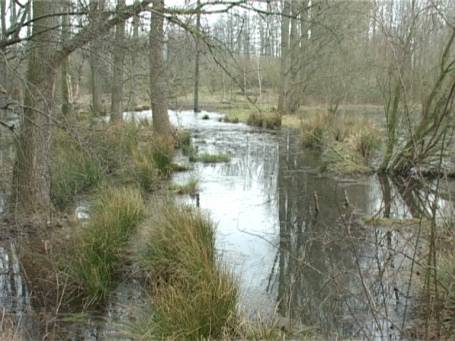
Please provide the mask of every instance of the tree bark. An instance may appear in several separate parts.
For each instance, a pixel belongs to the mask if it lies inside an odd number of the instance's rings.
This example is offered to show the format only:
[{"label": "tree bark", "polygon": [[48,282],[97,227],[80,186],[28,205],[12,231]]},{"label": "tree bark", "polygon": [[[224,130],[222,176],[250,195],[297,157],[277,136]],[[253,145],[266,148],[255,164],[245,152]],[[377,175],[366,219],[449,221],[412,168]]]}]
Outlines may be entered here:
[{"label": "tree bark", "polygon": [[[91,104],[93,112],[100,113],[104,111],[101,102],[101,94],[102,92],[100,80],[100,62],[98,54],[99,52],[98,50],[101,43],[99,39],[95,39],[90,43],[89,50],[90,78],[91,100]],[[90,4],[89,17],[90,22],[95,23],[99,22],[101,14],[104,9],[104,0],[90,0]]]},{"label": "tree bark", "polygon": [[164,0],[152,0],[153,8],[151,18],[150,43],[150,82],[151,104],[153,116],[153,131],[159,135],[166,137],[171,137],[171,126],[168,114],[167,89],[165,65],[163,56],[164,48],[164,31],[163,26],[164,22],[163,18],[164,4]]},{"label": "tree bark", "polygon": [[[122,120],[122,110],[123,88],[124,62],[125,52],[124,54],[125,20],[116,25],[115,38],[114,54],[113,59],[114,63],[113,78],[112,82],[111,105],[111,121],[113,122]],[[120,12],[125,6],[125,0],[117,0],[117,11]]]},{"label": "tree bark", "polygon": [[[195,113],[200,112],[199,103],[199,85],[200,73],[199,69],[200,59],[200,40],[198,35],[201,34],[200,10],[198,10],[196,18],[196,26],[197,30],[195,40],[195,60],[194,83],[194,104],[193,108]],[[198,0],[197,5],[198,9],[200,8],[201,4],[200,0]]]},{"label": "tree bark", "polygon": [[291,10],[290,0],[282,0],[283,6],[282,10],[281,25],[281,49],[280,82],[280,92],[278,102],[278,112],[281,114],[286,114],[288,110],[287,95],[288,97],[288,88],[289,48],[289,25],[290,21],[289,18]]},{"label": "tree bark", "polygon": [[27,79],[23,120],[17,148],[13,179],[13,188],[11,202],[12,213],[17,213],[16,217],[26,220],[35,219],[39,222],[45,222],[49,220],[51,210],[50,189],[50,176],[49,157],[51,132],[50,124],[54,111],[54,102],[56,71],[66,57],[72,52],[88,43],[114,26],[145,9],[152,0],[144,0],[140,4],[129,6],[125,12],[119,13],[111,19],[102,22],[89,24],[61,47],[57,49],[58,18],[54,13],[56,6],[51,1],[35,0],[33,4],[33,18],[41,18],[33,22],[33,33],[31,37],[28,62]]},{"label": "tree bark", "polygon": [[137,88],[136,84],[138,82],[136,78],[137,70],[137,65],[136,67],[139,45],[139,35],[140,17],[137,15],[133,17],[133,34],[132,41],[133,39],[132,45],[133,45],[131,53],[131,65],[130,88],[129,103],[129,107],[134,108],[137,104],[137,93],[136,95]]},{"label": "tree bark", "polygon": [[0,38],[3,39],[7,38],[6,37],[6,0],[0,0],[0,7],[1,25],[1,34]]},{"label": "tree bark", "polygon": [[49,154],[50,142],[50,120],[54,110],[54,95],[57,66],[50,62],[52,53],[55,49],[56,36],[58,23],[58,17],[52,15],[55,11],[56,5],[49,1],[33,1],[33,18],[42,18],[34,22],[33,27],[27,74],[27,85],[25,89],[25,99],[24,116],[21,129],[14,173],[14,182],[12,203],[14,203],[14,212],[25,218],[37,218],[41,223],[49,218],[51,205],[50,194]]},{"label": "tree bark", "polygon": [[[62,101],[62,105],[61,110],[63,115],[68,115],[72,110],[71,104],[70,83],[69,65],[70,63],[69,56],[66,56],[63,60],[61,70],[61,81]],[[68,41],[70,37],[70,21],[68,15],[62,15],[62,42]],[[69,13],[71,9],[71,2],[68,0],[62,2],[63,12]]]}]

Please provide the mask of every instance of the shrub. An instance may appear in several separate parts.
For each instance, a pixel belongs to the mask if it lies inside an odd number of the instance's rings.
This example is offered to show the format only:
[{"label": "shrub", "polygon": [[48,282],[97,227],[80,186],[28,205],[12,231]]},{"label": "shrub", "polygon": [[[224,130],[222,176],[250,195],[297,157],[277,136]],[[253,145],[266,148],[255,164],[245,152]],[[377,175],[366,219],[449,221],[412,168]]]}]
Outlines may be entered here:
[{"label": "shrub", "polygon": [[122,258],[128,240],[144,216],[144,205],[142,197],[138,190],[131,188],[106,188],[101,191],[96,202],[92,216],[88,225],[82,228],[75,241],[75,245],[69,252],[67,261],[69,265],[67,270],[73,283],[78,289],[85,304],[90,305],[105,301],[114,286],[116,273],[122,265]]}]

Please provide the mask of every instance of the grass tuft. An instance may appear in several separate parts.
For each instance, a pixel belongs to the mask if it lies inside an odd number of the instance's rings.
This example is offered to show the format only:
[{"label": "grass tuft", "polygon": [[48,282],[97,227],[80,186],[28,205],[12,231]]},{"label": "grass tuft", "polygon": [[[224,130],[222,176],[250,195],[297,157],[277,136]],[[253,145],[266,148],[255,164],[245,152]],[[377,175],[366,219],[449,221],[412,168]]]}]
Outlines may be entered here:
[{"label": "grass tuft", "polygon": [[277,113],[252,113],[248,116],[247,123],[248,125],[260,127],[267,129],[277,129],[281,127],[281,116]]},{"label": "grass tuft", "polygon": [[181,195],[189,195],[193,196],[197,194],[198,190],[198,180],[195,178],[190,178],[186,183],[182,184],[173,184],[170,186],[170,190],[175,193]]},{"label": "grass tuft", "polygon": [[99,162],[92,156],[88,150],[84,150],[78,142],[64,131],[57,131],[54,136],[53,145],[53,151],[51,161],[51,196],[54,205],[59,208],[63,208],[72,202],[75,195],[88,190],[96,186],[101,182],[103,175],[103,171]]},{"label": "grass tuft", "polygon": [[151,149],[149,151],[154,162],[156,167],[161,175],[167,177],[171,174],[172,170],[172,161],[174,153],[174,140],[169,140],[165,138],[155,137],[151,145]]},{"label": "grass tuft", "polygon": [[171,205],[163,208],[162,212],[149,231],[146,245],[141,258],[141,264],[154,280],[153,314],[146,322],[140,331],[142,337],[149,338],[213,339],[221,338],[236,320],[236,311],[238,296],[238,290],[237,285],[231,273],[218,264],[215,253],[214,227],[212,223],[197,210],[187,207],[178,207]]},{"label": "grass tuft", "polygon": [[214,163],[218,163],[229,162],[230,160],[230,156],[225,154],[217,154],[203,153],[201,154],[193,154],[189,156],[190,163],[191,162]]},{"label": "grass tuft", "polygon": [[144,205],[141,193],[137,189],[124,187],[119,189],[109,188],[103,189],[99,194],[88,226],[82,227],[75,241],[74,247],[69,253],[67,271],[73,283],[77,287],[81,297],[86,305],[96,304],[105,300],[114,287],[116,275],[122,264],[123,255],[129,238],[136,229],[137,225],[141,222],[144,216]]}]

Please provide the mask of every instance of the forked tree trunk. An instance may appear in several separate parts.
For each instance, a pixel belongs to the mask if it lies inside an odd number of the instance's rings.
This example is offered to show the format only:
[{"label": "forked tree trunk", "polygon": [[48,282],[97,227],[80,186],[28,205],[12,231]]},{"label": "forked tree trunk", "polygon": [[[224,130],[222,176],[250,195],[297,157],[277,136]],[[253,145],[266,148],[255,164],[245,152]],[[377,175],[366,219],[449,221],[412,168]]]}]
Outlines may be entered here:
[{"label": "forked tree trunk", "polygon": [[43,0],[34,0],[33,5],[33,15],[36,19],[33,23],[33,33],[30,44],[27,75],[27,83],[25,95],[24,115],[18,142],[13,178],[12,205],[12,212],[20,214],[19,218],[28,220],[36,218],[37,222],[46,222],[50,216],[51,205],[50,194],[50,171],[49,163],[50,141],[50,124],[54,111],[54,98],[57,69],[61,64],[64,58],[77,49],[92,41],[99,34],[104,34],[112,27],[145,9],[152,0],[144,0],[133,6],[129,6],[127,11],[118,14],[108,21],[96,24],[90,24],[77,34],[60,49],[57,50],[58,18],[55,14],[56,7],[54,2]]},{"label": "forked tree trunk", "polygon": [[[121,121],[122,117],[123,84],[124,64],[124,58],[125,54],[124,52],[125,22],[123,21],[116,25],[115,38],[115,42],[113,59],[114,65],[112,85],[111,100],[111,122]],[[125,0],[117,0],[117,10],[120,11],[125,5]]]},{"label": "forked tree trunk", "polygon": [[164,22],[163,18],[164,4],[164,0],[152,0],[153,8],[151,19],[150,42],[150,81],[151,103],[153,118],[153,129],[158,134],[167,137],[171,137],[171,127],[168,114],[167,88],[164,58],[163,54],[164,40],[164,31],[163,26]]},{"label": "forked tree trunk", "polygon": [[31,42],[27,74],[27,85],[25,89],[25,95],[24,118],[22,123],[14,172],[13,203],[14,212],[19,214],[26,213],[26,218],[35,217],[41,221],[48,219],[51,207],[50,194],[49,154],[50,142],[50,120],[54,110],[54,95],[56,75],[56,66],[50,62],[55,46],[58,21],[58,17],[52,15],[56,8],[55,4],[49,1],[33,1],[33,17],[39,19],[33,23],[33,36]]}]

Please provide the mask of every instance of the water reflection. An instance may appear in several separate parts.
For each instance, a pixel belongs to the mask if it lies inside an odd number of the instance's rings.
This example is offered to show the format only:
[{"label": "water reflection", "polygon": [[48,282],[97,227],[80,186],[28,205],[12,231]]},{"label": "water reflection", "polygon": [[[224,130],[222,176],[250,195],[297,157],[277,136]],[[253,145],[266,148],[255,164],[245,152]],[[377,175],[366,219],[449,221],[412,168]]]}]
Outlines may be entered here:
[{"label": "water reflection", "polygon": [[[227,261],[233,265],[241,283],[243,308],[251,315],[279,313],[288,320],[316,326],[326,334],[377,339],[398,339],[402,329],[406,328],[408,317],[405,313],[412,301],[413,287],[409,280],[418,226],[400,229],[393,227],[365,227],[361,219],[364,214],[392,218],[428,217],[434,197],[434,184],[419,184],[413,181],[398,181],[374,176],[350,179],[319,175],[321,163],[318,153],[303,150],[296,135],[291,132],[284,132],[280,135],[265,133],[249,127],[218,122],[216,116],[208,121],[199,120],[199,115],[180,113],[182,126],[193,128],[193,141],[201,151],[229,153],[233,156],[230,163],[218,165],[196,164],[193,176],[197,176],[200,182],[200,207],[209,212],[218,225],[217,246]],[[439,198],[438,205],[450,211],[451,206],[445,198]],[[175,180],[180,182],[185,175],[178,175]]]}]

